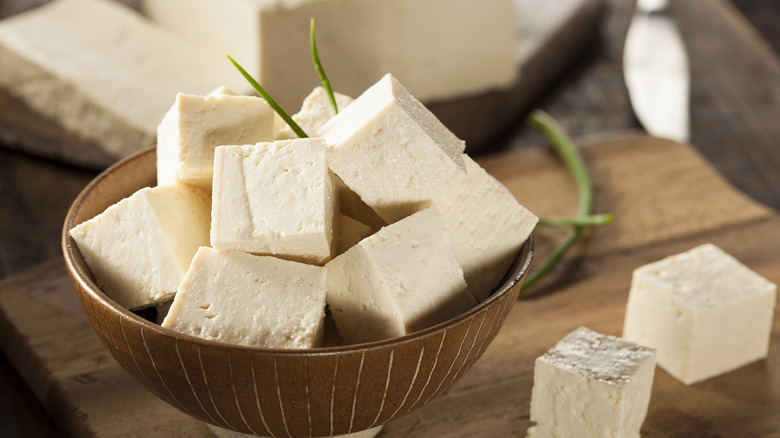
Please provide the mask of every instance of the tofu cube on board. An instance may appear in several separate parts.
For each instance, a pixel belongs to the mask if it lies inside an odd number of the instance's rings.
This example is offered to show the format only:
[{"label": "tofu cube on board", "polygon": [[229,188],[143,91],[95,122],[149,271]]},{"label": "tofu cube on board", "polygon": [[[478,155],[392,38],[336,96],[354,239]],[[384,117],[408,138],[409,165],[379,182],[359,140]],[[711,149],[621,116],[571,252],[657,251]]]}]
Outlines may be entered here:
[{"label": "tofu cube on board", "polygon": [[222,145],[237,145],[273,141],[274,137],[274,112],[264,99],[257,97],[230,95],[226,90],[215,90],[216,92],[206,96],[178,93],[172,107],[166,114],[157,129],[157,171],[158,185],[172,184],[178,181],[210,188],[212,184],[215,147]]},{"label": "tofu cube on board", "polygon": [[510,192],[469,157],[464,154],[464,159],[468,172],[467,177],[459,183],[453,185],[444,196],[434,201],[434,205],[440,212],[450,236],[454,253],[464,272],[464,276],[470,291],[479,302],[484,301],[506,273],[523,243],[527,240],[538,221],[537,217],[519,203]]},{"label": "tofu cube on board", "polygon": [[658,364],[678,380],[689,385],[732,370],[767,356],[778,287],[753,271],[713,244],[705,244],[687,251],[641,267],[634,271],[626,312],[623,335],[627,339],[654,347],[658,352]]},{"label": "tofu cube on board", "polygon": [[162,325],[182,333],[207,339],[240,345],[271,348],[311,348],[321,346],[325,318],[326,274],[324,268],[265,256],[257,256],[237,251],[219,251],[203,246],[198,250]]},{"label": "tofu cube on board", "polygon": [[122,157],[154,145],[156,128],[177,92],[206,93],[218,84],[226,84],[242,90],[247,88],[245,81],[225,62],[214,62],[216,58],[118,2],[105,0],[58,0],[0,22],[0,85],[38,111],[86,139],[93,141],[113,156]]},{"label": "tofu cube on board", "polygon": [[584,327],[580,327],[566,336],[544,355],[536,359],[530,413],[531,420],[537,423],[528,430],[527,437],[532,438],[585,437],[607,437],[640,438],[640,430],[648,409],[655,369],[655,350],[612,336],[601,335]]},{"label": "tofu cube on board", "polygon": [[466,166],[461,156],[466,144],[453,134],[391,75],[387,74],[320,129],[320,134],[328,144],[328,163],[334,173],[384,220],[391,223],[427,207],[435,199],[441,196],[466,176]]},{"label": "tofu cube on board", "polygon": [[[301,128],[305,132],[311,136],[315,136],[323,125],[334,116],[326,90],[320,86],[314,89],[304,100],[299,112],[293,115],[292,118]],[[277,126],[276,139],[293,139],[298,137],[287,123],[277,115],[277,123],[281,124]],[[354,99],[348,96],[334,92],[334,96],[338,111],[341,111],[349,105]]]},{"label": "tofu cube on board", "polygon": [[69,233],[76,243],[97,284],[104,292],[121,306],[130,309],[161,303],[172,298],[199,246],[209,245],[210,197],[206,191],[184,184],[175,184],[166,186],[142,189],[110,207],[97,216],[71,229]]},{"label": "tofu cube on board", "polygon": [[373,341],[404,335],[445,321],[462,313],[476,305],[476,301],[468,291],[462,272],[452,251],[443,221],[434,207],[430,207],[395,223],[366,238],[327,264],[328,278],[327,302],[340,334],[347,344]]},{"label": "tofu cube on board", "polygon": [[238,250],[261,255],[272,255],[290,260],[322,265],[332,258],[337,244],[334,234],[338,236],[338,203],[331,173],[326,163],[326,147],[322,139],[295,139],[241,146],[221,146],[216,149],[213,191],[211,245],[218,250]]}]

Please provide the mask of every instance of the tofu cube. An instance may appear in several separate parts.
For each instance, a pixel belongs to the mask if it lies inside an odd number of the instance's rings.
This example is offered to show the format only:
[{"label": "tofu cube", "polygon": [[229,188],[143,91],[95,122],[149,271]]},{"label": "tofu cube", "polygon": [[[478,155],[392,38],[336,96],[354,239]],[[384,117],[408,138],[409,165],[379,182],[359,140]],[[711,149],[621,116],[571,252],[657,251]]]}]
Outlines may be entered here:
[{"label": "tofu cube", "polygon": [[237,60],[267,89],[274,94],[284,108],[295,108],[318,82],[312,68],[308,30],[310,18],[316,18],[317,45],[330,79],[349,95],[358,95],[385,72],[393,72],[424,102],[482,93],[511,85],[517,76],[517,17],[514,0],[494,0],[476,3],[472,0],[323,0],[270,1],[242,0],[141,0],[141,8],[146,15],[220,58],[229,53]]},{"label": "tofu cube", "polygon": [[257,256],[237,251],[219,251],[206,247],[201,247],[195,256],[162,326],[186,334],[206,339],[239,345],[269,348],[311,348],[321,346],[324,326],[326,286],[326,273],[323,268],[266,256]]},{"label": "tofu cube", "polygon": [[325,143],[320,139],[297,139],[241,146],[221,146],[216,149],[213,194],[211,244],[217,250],[238,250],[263,255],[274,255],[281,258],[320,265],[330,260],[335,251],[334,227],[338,226],[338,207],[332,175],[326,164]]},{"label": "tofu cube", "polygon": [[335,174],[384,220],[391,223],[429,206],[433,200],[445,194],[452,185],[460,182],[467,174],[462,154],[466,144],[456,137],[394,78],[388,74],[322,127],[320,133],[328,144],[328,163]]},{"label": "tofu cube", "polygon": [[212,184],[215,148],[221,145],[250,144],[274,140],[274,112],[264,99],[256,97],[230,95],[228,90],[219,89],[206,97],[182,93],[177,94],[174,104],[164,117],[157,129],[157,171],[158,185],[172,184],[178,181],[210,188]]},{"label": "tofu cube", "polygon": [[705,244],[687,251],[641,267],[634,271],[626,312],[623,334],[625,338],[656,348],[658,352],[658,364],[678,380],[689,385],[732,370],[767,356],[777,291],[777,286],[762,277],[713,244]]},{"label": "tofu cube", "polygon": [[248,88],[245,82],[225,60],[223,53],[217,58],[118,2],[102,0],[57,0],[0,22],[0,85],[37,111],[86,139],[94,142],[113,157],[125,156],[153,145],[157,126],[170,106],[177,92],[206,93],[218,84],[226,84],[241,90]]},{"label": "tofu cube", "polygon": [[[299,112],[293,115],[292,118],[302,129],[305,133],[315,137],[322,125],[323,125],[334,116],[327,93],[324,88],[320,86],[315,88],[304,100]],[[276,140],[299,138],[288,125],[279,117],[281,123],[276,132]],[[334,92],[334,96],[338,110],[341,111],[349,105],[354,99],[348,96]]]},{"label": "tofu cube", "polygon": [[463,156],[468,172],[467,177],[459,183],[453,185],[447,194],[436,200],[434,204],[441,214],[451,239],[453,250],[464,272],[464,276],[470,291],[479,302],[484,301],[496,287],[517,255],[520,248],[530,235],[538,221],[537,217],[519,203],[510,192],[469,157]]},{"label": "tofu cube", "polygon": [[210,197],[206,191],[183,184],[142,189],[110,207],[97,216],[71,229],[69,233],[76,243],[98,286],[111,298],[123,307],[130,309],[161,303],[172,298],[199,246],[207,245],[209,240],[210,208]]},{"label": "tofu cube", "polygon": [[655,369],[655,350],[612,336],[602,335],[581,326],[566,336],[544,355],[536,359],[530,413],[530,419],[537,424],[528,430],[527,436],[531,438],[580,437],[609,437],[640,438],[640,430],[648,409]]},{"label": "tofu cube", "polygon": [[452,251],[444,225],[437,211],[431,207],[392,224],[365,239],[328,263],[328,287],[327,302],[340,334],[347,344],[372,341],[405,335],[445,321],[462,313],[476,305],[476,301],[468,291],[459,266]]}]

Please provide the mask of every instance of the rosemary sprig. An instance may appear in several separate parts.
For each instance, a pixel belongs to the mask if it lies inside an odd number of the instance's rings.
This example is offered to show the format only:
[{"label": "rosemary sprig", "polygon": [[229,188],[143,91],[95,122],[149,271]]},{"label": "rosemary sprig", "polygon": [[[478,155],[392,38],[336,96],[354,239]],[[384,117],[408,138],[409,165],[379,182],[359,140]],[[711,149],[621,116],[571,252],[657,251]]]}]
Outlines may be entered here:
[{"label": "rosemary sprig", "polygon": [[289,115],[273,98],[269,93],[264,90],[260,84],[242,67],[234,60],[231,56],[227,55],[228,58],[244,77],[253,87],[292,129],[297,134],[299,138],[308,138],[308,136],[302,129]]},{"label": "rosemary sprig", "polygon": [[578,189],[579,202],[576,216],[572,218],[560,218],[540,219],[540,224],[557,225],[570,225],[571,229],[560,243],[540,266],[530,273],[523,286],[518,298],[522,296],[523,292],[535,284],[555,267],[579,238],[584,227],[611,223],[614,219],[613,214],[599,215],[592,215],[594,194],[591,179],[581,155],[558,123],[544,111],[537,110],[532,112],[528,119],[529,124],[540,131],[550,142],[574,178]]},{"label": "rosemary sprig", "polygon": [[329,99],[331,111],[334,115],[338,114],[338,108],[334,93],[319,57],[316,44],[315,31],[315,23],[314,18],[311,18],[310,25],[310,42],[313,61],[316,70]]}]

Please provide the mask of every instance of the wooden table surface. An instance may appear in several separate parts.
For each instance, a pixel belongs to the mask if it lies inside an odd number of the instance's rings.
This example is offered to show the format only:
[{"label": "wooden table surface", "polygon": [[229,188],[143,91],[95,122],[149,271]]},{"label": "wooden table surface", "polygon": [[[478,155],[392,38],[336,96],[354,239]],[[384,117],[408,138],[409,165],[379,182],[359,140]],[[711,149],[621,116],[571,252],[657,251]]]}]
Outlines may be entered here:
[{"label": "wooden table surface", "polygon": [[[780,64],[776,53],[780,46],[780,32],[776,23],[780,16],[780,2],[768,0],[673,0],[674,12],[689,48],[692,73],[692,143],[733,185],[757,201],[776,210],[780,209]],[[0,148],[0,278],[20,272],[51,258],[60,257],[59,238],[61,223],[70,202],[96,173]],[[599,38],[537,104],[556,117],[573,136],[578,137],[640,128],[630,108],[622,76],[622,48],[633,5],[632,0],[609,0]],[[5,358],[0,355],[0,434],[4,437],[32,437],[59,436],[59,432]],[[543,143],[541,137],[519,121],[497,138],[495,152]],[[44,2],[40,0],[3,0],[0,4],[0,18]]]}]

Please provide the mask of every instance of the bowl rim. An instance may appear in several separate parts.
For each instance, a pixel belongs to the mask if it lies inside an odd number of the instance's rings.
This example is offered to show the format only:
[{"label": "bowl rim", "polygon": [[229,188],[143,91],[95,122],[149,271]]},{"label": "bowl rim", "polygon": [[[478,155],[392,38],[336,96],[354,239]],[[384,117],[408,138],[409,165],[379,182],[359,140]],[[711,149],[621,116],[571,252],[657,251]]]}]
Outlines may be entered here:
[{"label": "bowl rim", "polygon": [[221,350],[228,349],[232,351],[240,350],[250,353],[290,356],[306,355],[311,356],[324,356],[342,354],[353,354],[383,348],[389,345],[403,345],[430,336],[448,327],[457,325],[484,311],[494,303],[510,292],[527,275],[534,252],[534,239],[533,232],[523,244],[512,262],[499,287],[486,299],[467,311],[445,321],[418,331],[397,337],[349,345],[300,349],[279,349],[232,344],[198,337],[178,332],[158,325],[119,305],[98,287],[87,270],[86,263],[80,263],[75,255],[79,250],[69,232],[75,225],[74,219],[85,200],[103,181],[129,163],[156,152],[156,147],[151,147],[127,156],[104,170],[86,185],[71,204],[63,223],[61,243],[66,266],[73,281],[78,282],[82,289],[101,305],[107,307],[121,317],[128,318],[159,335],[188,341],[208,348]]}]

